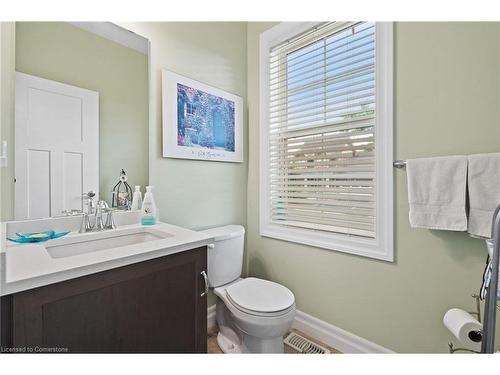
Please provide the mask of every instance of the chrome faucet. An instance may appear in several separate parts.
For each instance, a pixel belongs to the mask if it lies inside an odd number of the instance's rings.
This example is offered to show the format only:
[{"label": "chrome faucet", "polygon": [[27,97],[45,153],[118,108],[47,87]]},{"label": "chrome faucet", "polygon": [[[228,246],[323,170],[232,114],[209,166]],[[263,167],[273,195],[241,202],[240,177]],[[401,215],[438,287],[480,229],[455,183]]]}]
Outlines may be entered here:
[{"label": "chrome faucet", "polygon": [[96,209],[94,198],[96,194],[93,190],[90,190],[89,192],[82,194],[82,198],[85,199],[87,199],[87,213],[90,214],[94,214]]},{"label": "chrome faucet", "polygon": [[[79,232],[82,233],[105,230],[110,229],[115,229],[116,227],[113,216],[114,209],[110,208],[108,204],[103,200],[98,201],[97,206],[94,202],[93,198],[96,194],[92,191],[87,192],[89,193],[83,194],[83,198],[88,198],[87,208],[88,207],[87,213],[83,213],[81,226]],[[107,214],[106,222],[104,225],[103,217],[103,213]],[[92,214],[94,218],[93,222],[91,222],[90,217]]]}]

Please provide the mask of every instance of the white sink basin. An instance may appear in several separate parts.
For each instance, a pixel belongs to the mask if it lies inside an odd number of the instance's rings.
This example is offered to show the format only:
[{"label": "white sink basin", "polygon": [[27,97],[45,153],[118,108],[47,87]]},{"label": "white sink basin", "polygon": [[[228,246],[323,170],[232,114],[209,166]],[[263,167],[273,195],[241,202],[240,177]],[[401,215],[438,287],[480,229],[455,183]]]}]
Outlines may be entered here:
[{"label": "white sink basin", "polygon": [[172,237],[174,235],[152,228],[140,227],[131,229],[125,231],[113,230],[78,235],[48,242],[45,247],[49,255],[53,258],[64,258],[68,257],[126,246],[138,244]]}]

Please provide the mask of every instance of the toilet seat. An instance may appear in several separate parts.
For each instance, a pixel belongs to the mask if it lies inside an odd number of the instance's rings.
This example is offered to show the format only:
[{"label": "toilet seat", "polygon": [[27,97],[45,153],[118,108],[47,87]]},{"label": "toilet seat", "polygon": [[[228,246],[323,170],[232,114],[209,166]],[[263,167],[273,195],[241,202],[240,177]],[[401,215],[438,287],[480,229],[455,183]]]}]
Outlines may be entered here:
[{"label": "toilet seat", "polygon": [[246,278],[238,281],[228,286],[225,291],[228,300],[234,307],[243,312],[248,314],[260,316],[277,316],[285,314],[294,308],[295,299],[293,293],[287,288],[282,285],[271,281],[255,278]]}]

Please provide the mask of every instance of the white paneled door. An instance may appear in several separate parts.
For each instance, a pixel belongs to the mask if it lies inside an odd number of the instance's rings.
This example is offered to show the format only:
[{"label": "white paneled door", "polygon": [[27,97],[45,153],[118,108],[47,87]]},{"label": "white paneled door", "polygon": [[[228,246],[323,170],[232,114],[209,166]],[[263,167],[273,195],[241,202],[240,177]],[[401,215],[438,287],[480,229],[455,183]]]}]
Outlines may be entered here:
[{"label": "white paneled door", "polygon": [[16,73],[15,130],[15,220],[29,219],[61,215],[65,209],[82,209],[82,193],[93,189],[98,195],[99,163],[99,93],[93,91],[21,73]]}]

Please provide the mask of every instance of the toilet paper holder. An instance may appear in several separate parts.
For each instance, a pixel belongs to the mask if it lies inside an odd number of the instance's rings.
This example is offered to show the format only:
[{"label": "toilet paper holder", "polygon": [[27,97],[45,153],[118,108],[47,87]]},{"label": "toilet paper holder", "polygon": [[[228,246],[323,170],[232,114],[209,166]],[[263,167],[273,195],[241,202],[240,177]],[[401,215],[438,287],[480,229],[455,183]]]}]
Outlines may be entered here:
[{"label": "toilet paper holder", "polygon": [[448,345],[450,354],[454,354],[456,352],[467,352],[479,354],[482,352],[472,350],[470,349],[458,347],[454,347],[453,343],[449,342]]},{"label": "toilet paper holder", "polygon": [[[472,315],[476,315],[479,322],[481,323],[481,313],[480,296],[474,293],[470,296],[476,300],[476,311],[469,311],[468,313]],[[455,347],[452,342],[448,342],[449,353],[452,354],[456,352],[461,352],[480,353],[479,351],[475,351],[470,349],[459,347]],[[469,337],[474,341],[478,340],[478,342],[482,341],[483,335],[482,329],[475,331],[469,332]],[[474,338],[470,336],[470,335],[474,335]]]},{"label": "toilet paper holder", "polygon": [[481,312],[481,305],[480,303],[481,299],[480,295],[474,293],[470,296],[475,299],[476,303],[476,311],[470,312],[468,312],[472,315],[476,315],[479,322],[480,323],[482,323]]}]

